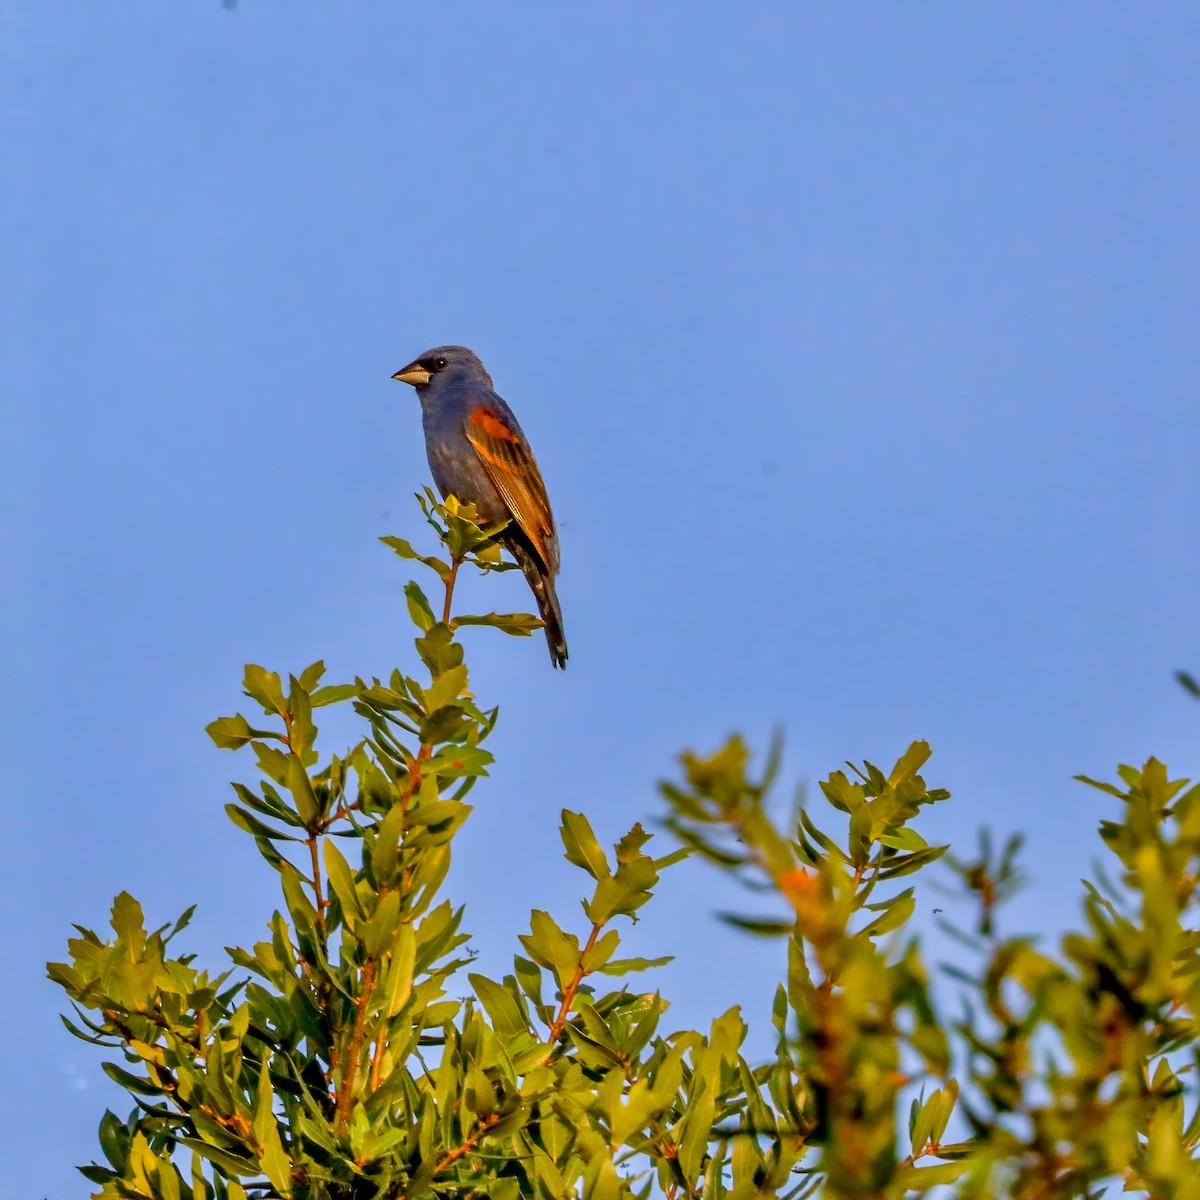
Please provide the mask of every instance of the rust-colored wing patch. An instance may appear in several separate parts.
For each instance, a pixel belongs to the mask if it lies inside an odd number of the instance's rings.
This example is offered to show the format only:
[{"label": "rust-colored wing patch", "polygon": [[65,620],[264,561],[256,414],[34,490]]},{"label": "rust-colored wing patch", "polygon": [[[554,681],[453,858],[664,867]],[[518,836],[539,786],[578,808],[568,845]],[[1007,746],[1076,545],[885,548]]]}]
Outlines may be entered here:
[{"label": "rust-colored wing patch", "polygon": [[540,471],[526,442],[499,414],[487,406],[481,405],[472,410],[468,416],[465,431],[467,439],[477,454],[489,477],[506,504],[514,521],[528,539],[543,565],[553,575],[558,571],[559,557],[557,537],[553,517]]},{"label": "rust-colored wing patch", "polygon": [[474,409],[469,416],[470,424],[483,431],[487,436],[501,441],[518,442],[519,438],[508,427],[501,418],[485,407],[480,406]]}]

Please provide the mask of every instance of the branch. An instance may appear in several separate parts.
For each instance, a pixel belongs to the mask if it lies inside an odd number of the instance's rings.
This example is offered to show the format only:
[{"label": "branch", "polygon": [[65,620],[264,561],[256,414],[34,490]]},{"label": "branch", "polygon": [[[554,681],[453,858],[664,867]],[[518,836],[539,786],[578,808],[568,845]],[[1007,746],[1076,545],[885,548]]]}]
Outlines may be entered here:
[{"label": "branch", "polygon": [[[581,954],[580,963],[572,980],[564,990],[560,1008],[550,1027],[549,1040],[552,1055],[554,1046],[561,1036],[571,1006],[586,972],[582,961],[593,948],[604,923],[596,923]],[[551,1055],[547,1055],[548,1062]]]},{"label": "branch", "polygon": [[[191,1122],[191,1111],[193,1107],[241,1139],[245,1145],[254,1147],[256,1152],[261,1149],[254,1139],[251,1122],[235,1108],[232,1116],[227,1117],[220,1114],[208,1104],[198,1100],[186,1103],[180,1096],[177,1076],[170,1068],[156,1063],[138,1053],[137,1058],[149,1071],[154,1082],[165,1090],[170,1099],[180,1109],[180,1114]],[[103,1010],[105,1016],[129,1047],[138,1041],[132,1029],[115,1010]],[[191,1047],[199,1060],[205,1061],[203,1046]],[[170,1029],[160,1018],[150,1017],[165,1029]],[[151,1016],[139,1013],[139,1017]]]},{"label": "branch", "polygon": [[337,1120],[340,1128],[343,1132],[349,1125],[355,1078],[359,1069],[367,1007],[375,982],[375,960],[369,960],[362,970],[362,990],[358,998],[355,1022],[346,1058],[346,1064],[337,1099]]},{"label": "branch", "polygon": [[372,1056],[371,1063],[369,1088],[372,1093],[377,1090],[381,1082],[383,1061],[388,1031],[386,1020],[378,1035]]},{"label": "branch", "polygon": [[434,1167],[434,1174],[439,1173],[446,1169],[459,1159],[473,1151],[478,1143],[486,1134],[489,1129],[499,1123],[500,1118],[497,1114],[493,1113],[482,1119],[475,1133],[465,1139],[461,1145],[446,1153]]},{"label": "branch", "polygon": [[458,571],[463,561],[463,557],[452,557],[449,575],[443,579],[445,587],[445,596],[442,619],[442,623],[448,626],[450,622],[452,598]]},{"label": "branch", "polygon": [[408,777],[404,791],[401,796],[399,801],[402,811],[406,812],[409,803],[421,783],[421,765],[432,757],[432,747],[428,744],[422,742],[416,757],[410,765]]},{"label": "branch", "polygon": [[310,834],[306,841],[310,851],[313,876],[312,881],[317,910],[318,930],[323,943],[325,938],[325,912],[328,902],[323,894],[316,832]]}]

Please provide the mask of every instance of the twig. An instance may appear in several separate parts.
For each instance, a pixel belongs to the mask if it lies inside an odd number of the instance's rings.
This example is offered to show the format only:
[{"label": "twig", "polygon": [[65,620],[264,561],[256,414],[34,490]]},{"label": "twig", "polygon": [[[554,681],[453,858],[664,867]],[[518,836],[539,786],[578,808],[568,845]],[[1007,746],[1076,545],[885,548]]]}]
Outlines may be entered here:
[{"label": "twig", "polygon": [[[384,1053],[388,1031],[388,1021],[386,1012],[371,1056],[369,1078],[369,1091],[374,1092],[379,1087],[381,1078]],[[381,904],[388,893],[389,889],[386,884],[380,884],[378,891],[378,899]],[[393,955],[388,952],[387,957],[389,963]]]},{"label": "twig", "polygon": [[565,1025],[571,1004],[586,973],[583,960],[593,948],[603,924],[595,923],[581,955],[580,962],[574,977],[564,990],[560,1008],[550,1027],[548,1040],[551,1048],[551,1055]]},{"label": "twig", "polygon": [[445,597],[442,620],[443,624],[449,625],[451,614],[451,607],[453,594],[457,573],[463,561],[462,557],[452,557],[449,575],[444,579],[445,589]]},{"label": "twig", "polygon": [[[194,1106],[216,1123],[242,1139],[245,1144],[259,1148],[254,1139],[251,1123],[247,1117],[235,1108],[232,1116],[223,1116],[209,1105],[198,1101]],[[153,1081],[164,1089],[174,1104],[179,1108],[182,1115],[190,1117],[189,1106],[180,1098],[178,1079],[171,1069],[153,1062],[139,1054],[138,1059],[147,1069]],[[104,1009],[103,1013],[123,1040],[130,1045],[137,1040],[131,1027],[115,1010]],[[202,1045],[193,1047],[199,1059],[204,1060],[204,1049]],[[139,1018],[150,1015],[138,1013]]]},{"label": "twig", "polygon": [[337,1113],[338,1125],[343,1132],[349,1124],[355,1077],[359,1068],[367,1006],[375,983],[375,960],[369,960],[362,970],[362,990],[357,1001],[357,1014],[346,1058],[346,1064],[337,1100]]},{"label": "twig", "polygon": [[432,755],[432,749],[430,745],[423,743],[419,748],[417,756],[409,766],[409,773],[404,790],[399,801],[402,811],[406,812],[409,803],[421,783],[421,767],[423,763],[429,760]]},{"label": "twig", "polygon": [[443,1155],[434,1168],[434,1174],[439,1173],[446,1169],[459,1159],[473,1151],[478,1143],[491,1127],[495,1125],[501,1120],[497,1114],[493,1113],[481,1120],[475,1133],[465,1139],[461,1145]]},{"label": "twig", "polygon": [[313,876],[312,881],[317,910],[318,931],[323,943],[325,936],[325,912],[328,902],[324,897],[321,878],[319,858],[317,847],[317,834],[312,832],[306,840],[310,852]]},{"label": "twig", "polygon": [[383,1059],[386,1044],[387,1032],[387,1024],[386,1020],[379,1032],[372,1055],[369,1087],[371,1092],[376,1091],[380,1085],[382,1073]]},{"label": "twig", "polygon": [[345,819],[349,820],[351,811],[362,811],[362,797],[348,804],[343,801],[339,802],[337,806],[321,823],[320,832],[325,832],[336,820]]}]

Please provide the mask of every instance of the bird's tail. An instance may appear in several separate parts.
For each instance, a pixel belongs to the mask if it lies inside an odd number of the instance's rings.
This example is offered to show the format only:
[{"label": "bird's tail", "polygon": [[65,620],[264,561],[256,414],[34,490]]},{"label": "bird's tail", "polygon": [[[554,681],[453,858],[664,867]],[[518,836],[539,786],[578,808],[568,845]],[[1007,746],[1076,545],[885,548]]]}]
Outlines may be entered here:
[{"label": "bird's tail", "polygon": [[513,539],[508,547],[518,562],[535,597],[543,624],[553,666],[565,669],[568,653],[563,628],[562,614],[555,591],[553,577],[540,558],[531,548]]}]

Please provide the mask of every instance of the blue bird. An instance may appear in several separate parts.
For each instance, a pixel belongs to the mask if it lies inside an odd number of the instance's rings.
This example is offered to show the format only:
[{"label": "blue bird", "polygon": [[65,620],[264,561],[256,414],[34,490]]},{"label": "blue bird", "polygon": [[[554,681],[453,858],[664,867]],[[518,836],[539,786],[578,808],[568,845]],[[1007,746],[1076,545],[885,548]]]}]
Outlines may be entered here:
[{"label": "blue bird", "polygon": [[428,459],[435,484],[444,498],[452,493],[462,502],[475,504],[482,523],[509,521],[499,538],[521,568],[537,602],[554,666],[564,669],[568,655],[554,579],[559,569],[559,547],[555,525],[543,479],[524,433],[507,403],[495,392],[492,379],[477,356],[466,347],[451,345],[430,349],[391,377],[414,386],[420,401]]}]

